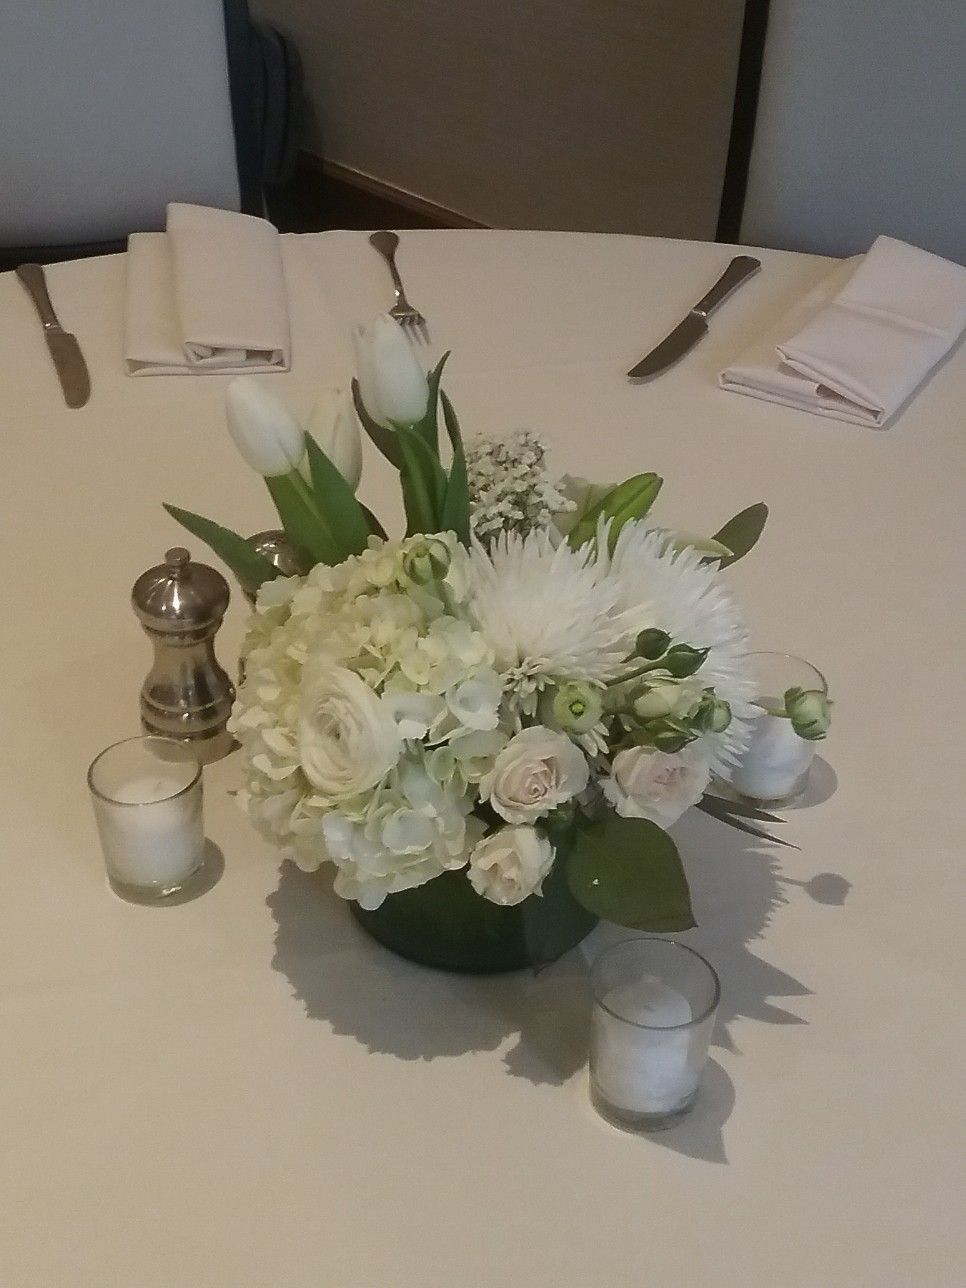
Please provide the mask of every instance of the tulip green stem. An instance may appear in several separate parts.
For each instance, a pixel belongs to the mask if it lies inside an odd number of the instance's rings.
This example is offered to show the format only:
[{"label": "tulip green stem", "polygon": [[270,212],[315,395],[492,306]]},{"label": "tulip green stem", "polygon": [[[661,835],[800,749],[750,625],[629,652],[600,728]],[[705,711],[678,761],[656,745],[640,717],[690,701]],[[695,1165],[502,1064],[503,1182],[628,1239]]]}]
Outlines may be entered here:
[{"label": "tulip green stem", "polygon": [[317,515],[320,513],[315,495],[297,468],[291,472],[288,477],[294,491],[312,513]]}]

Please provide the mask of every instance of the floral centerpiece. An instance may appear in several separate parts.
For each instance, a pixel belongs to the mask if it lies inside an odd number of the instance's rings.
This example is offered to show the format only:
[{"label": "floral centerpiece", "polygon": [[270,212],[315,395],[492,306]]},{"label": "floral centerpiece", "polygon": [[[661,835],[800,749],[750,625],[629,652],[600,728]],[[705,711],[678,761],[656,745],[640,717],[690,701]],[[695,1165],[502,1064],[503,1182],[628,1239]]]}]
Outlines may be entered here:
[{"label": "floral centerpiece", "polygon": [[[334,865],[334,888],[376,938],[416,960],[457,969],[492,970],[551,960],[580,939],[600,916],[637,929],[674,932],[694,924],[687,883],[669,828],[693,805],[750,831],[769,815],[707,793],[713,775],[726,779],[746,740],[754,693],[741,617],[720,572],[758,539],[767,511],[759,503],[706,539],[666,530],[650,517],[663,480],[646,472],[610,488],[548,477],[543,446],[528,432],[465,446],[454,409],[440,383],[446,358],[426,377],[402,328],[385,316],[357,335],[359,378],[345,398],[324,397],[305,428],[250,376],[228,386],[228,427],[247,462],[264,476],[301,574],[286,577],[239,535],[187,511],[166,507],[191,531],[208,542],[257,598],[243,650],[244,671],[230,725],[242,747],[245,784],[238,797],[256,827],[307,869]],[[407,525],[405,536],[392,539],[355,494],[362,469],[359,425],[399,472]]]}]

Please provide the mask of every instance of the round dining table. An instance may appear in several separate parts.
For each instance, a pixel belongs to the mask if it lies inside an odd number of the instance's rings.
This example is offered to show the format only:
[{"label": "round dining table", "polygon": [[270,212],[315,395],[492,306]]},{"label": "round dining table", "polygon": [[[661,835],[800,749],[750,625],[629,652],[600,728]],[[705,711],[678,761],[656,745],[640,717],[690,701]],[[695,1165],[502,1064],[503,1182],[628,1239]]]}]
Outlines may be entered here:
[{"label": "round dining table", "polygon": [[[304,874],[257,836],[230,796],[241,777],[237,754],[206,767],[206,890],[171,906],[139,906],[119,899],[107,885],[84,775],[99,749],[139,730],[138,696],[151,651],[129,604],[133,580],[177,543],[216,562],[161,509],[168,500],[249,533],[275,526],[267,492],[236,454],[225,429],[223,375],[128,377],[123,361],[125,257],[115,256],[50,266],[49,289],[63,325],[76,334],[90,370],[92,396],[79,411],[66,408],[31,303],[12,273],[0,276],[0,518],[4,567],[0,679],[0,1009],[3,1053],[0,1284],[9,1288],[629,1288],[653,1283],[695,1288],[921,1288],[958,1283],[966,1257],[963,1108],[966,1042],[957,991],[964,983],[964,512],[966,352],[956,349],[889,427],[880,432],[721,391],[716,374],[833,266],[820,257],[761,250],[762,270],[713,316],[708,336],[666,374],[636,385],[624,373],[683,317],[735,253],[722,245],[623,236],[511,231],[404,231],[398,257],[409,294],[429,323],[418,344],[428,364],[452,350],[444,381],[468,436],[530,428],[547,444],[551,469],[609,481],[651,469],[666,479],[655,513],[666,526],[710,533],[741,508],[765,499],[771,516],[757,549],[725,574],[743,605],[754,647],[802,654],[827,674],[835,707],[804,798],[785,812],[777,847],[691,810],[673,830],[691,882],[697,927],[682,937],[715,965],[724,990],[709,1061],[693,1113],[665,1133],[628,1135],[602,1121],[587,1097],[588,961],[604,942],[633,932],[600,926],[581,948],[536,975],[453,976],[405,963],[366,938],[322,873]],[[352,329],[392,303],[386,268],[361,232],[336,231],[282,238],[292,337],[292,370],[259,378],[304,419],[322,389],[349,382]],[[369,448],[359,495],[385,518],[399,521],[394,472]],[[234,671],[247,608],[237,589],[216,649]]]}]

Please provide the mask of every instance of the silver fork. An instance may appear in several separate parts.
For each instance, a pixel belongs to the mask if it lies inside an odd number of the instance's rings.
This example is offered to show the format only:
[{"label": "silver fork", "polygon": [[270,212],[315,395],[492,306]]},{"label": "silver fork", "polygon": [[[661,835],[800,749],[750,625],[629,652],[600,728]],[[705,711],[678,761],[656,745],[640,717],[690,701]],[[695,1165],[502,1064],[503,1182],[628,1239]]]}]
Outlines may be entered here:
[{"label": "silver fork", "polygon": [[370,243],[385,259],[392,277],[395,293],[396,303],[388,312],[401,326],[415,328],[424,328],[427,322],[420,312],[409,304],[395,261],[395,252],[399,244],[399,237],[389,230],[381,230],[371,234],[369,238]]}]

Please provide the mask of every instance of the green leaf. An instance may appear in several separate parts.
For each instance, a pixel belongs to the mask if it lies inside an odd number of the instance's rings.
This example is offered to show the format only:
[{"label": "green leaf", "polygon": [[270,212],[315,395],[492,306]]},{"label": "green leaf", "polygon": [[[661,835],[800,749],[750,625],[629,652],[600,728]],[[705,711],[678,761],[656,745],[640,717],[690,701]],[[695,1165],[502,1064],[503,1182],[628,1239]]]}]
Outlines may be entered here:
[{"label": "green leaf", "polygon": [[298,554],[304,553],[311,564],[322,563],[332,566],[342,561],[341,549],[326,524],[314,509],[308,487],[296,470],[291,474],[265,478],[265,482],[271,495],[286,535]]},{"label": "green leaf", "polygon": [[748,553],[757,542],[764,528],[768,515],[768,506],[762,502],[746,508],[726,523],[714,536],[714,540],[725,546],[731,551],[731,555],[720,560],[720,568],[726,568]]},{"label": "green leaf", "polygon": [[567,539],[571,547],[576,549],[595,538],[599,519],[605,517],[611,519],[610,540],[612,548],[621,529],[629,520],[643,518],[653,505],[663,484],[663,479],[651,471],[631,477],[611,489],[594,505],[589,508],[580,521],[571,531]]},{"label": "green leaf", "polygon": [[364,504],[360,503],[360,506],[366,519],[371,534],[379,537],[384,540],[388,540],[388,534],[375,514]]},{"label": "green leaf", "polygon": [[718,812],[722,814],[733,814],[743,818],[749,818],[757,821],[782,824],[787,821],[780,816],[766,811],[743,800],[735,800],[705,792],[701,802],[707,802],[707,812],[711,813]]},{"label": "green leaf", "polygon": [[679,530],[665,530],[669,538],[669,546],[676,551],[683,551],[689,549],[694,549],[699,553],[715,559],[723,559],[731,556],[734,552],[720,541],[697,534]]},{"label": "green leaf", "polygon": [[351,383],[351,390],[356,412],[364,429],[377,448],[395,468],[401,469],[403,460],[396,432],[378,423],[370,416],[363,403],[358,380],[354,378]]},{"label": "green leaf", "polygon": [[278,570],[244,538],[232,531],[204,517],[164,502],[164,509],[178,522],[192,534],[207,544],[235,575],[245,590],[254,593],[260,585],[279,576]]},{"label": "green leaf", "polygon": [[446,486],[446,476],[438,459],[420,436],[410,429],[399,427],[396,432],[403,459],[400,475],[407,522],[407,535],[440,531],[441,515]]},{"label": "green leaf", "polygon": [[427,376],[429,391],[426,414],[411,427],[423,440],[434,455],[439,456],[438,433],[438,416],[437,407],[443,368],[450,355],[450,350],[442,355],[436,366]]},{"label": "green leaf", "polygon": [[370,530],[364,511],[346,480],[310,434],[306,433],[305,440],[316,504],[336,543],[343,550],[343,558],[359,553],[366,548]]},{"label": "green leaf", "polygon": [[735,829],[771,843],[785,846],[789,848],[800,849],[797,845],[770,834],[753,826],[732,812],[726,812],[717,808],[717,798],[709,798],[715,800],[715,806],[708,806],[709,797],[705,797],[696,803],[696,808]]},{"label": "green leaf", "polygon": [[596,915],[626,927],[658,933],[685,930],[695,925],[688,886],[675,843],[664,830],[648,820],[625,818],[608,812],[600,822],[579,821],[574,845],[568,864],[568,879],[571,891],[578,902]]},{"label": "green leaf", "polygon": [[440,391],[440,397],[446,429],[452,446],[453,456],[441,512],[441,529],[455,532],[460,542],[468,548],[470,540],[470,520],[468,478],[461,433],[456,413],[445,391]]}]

